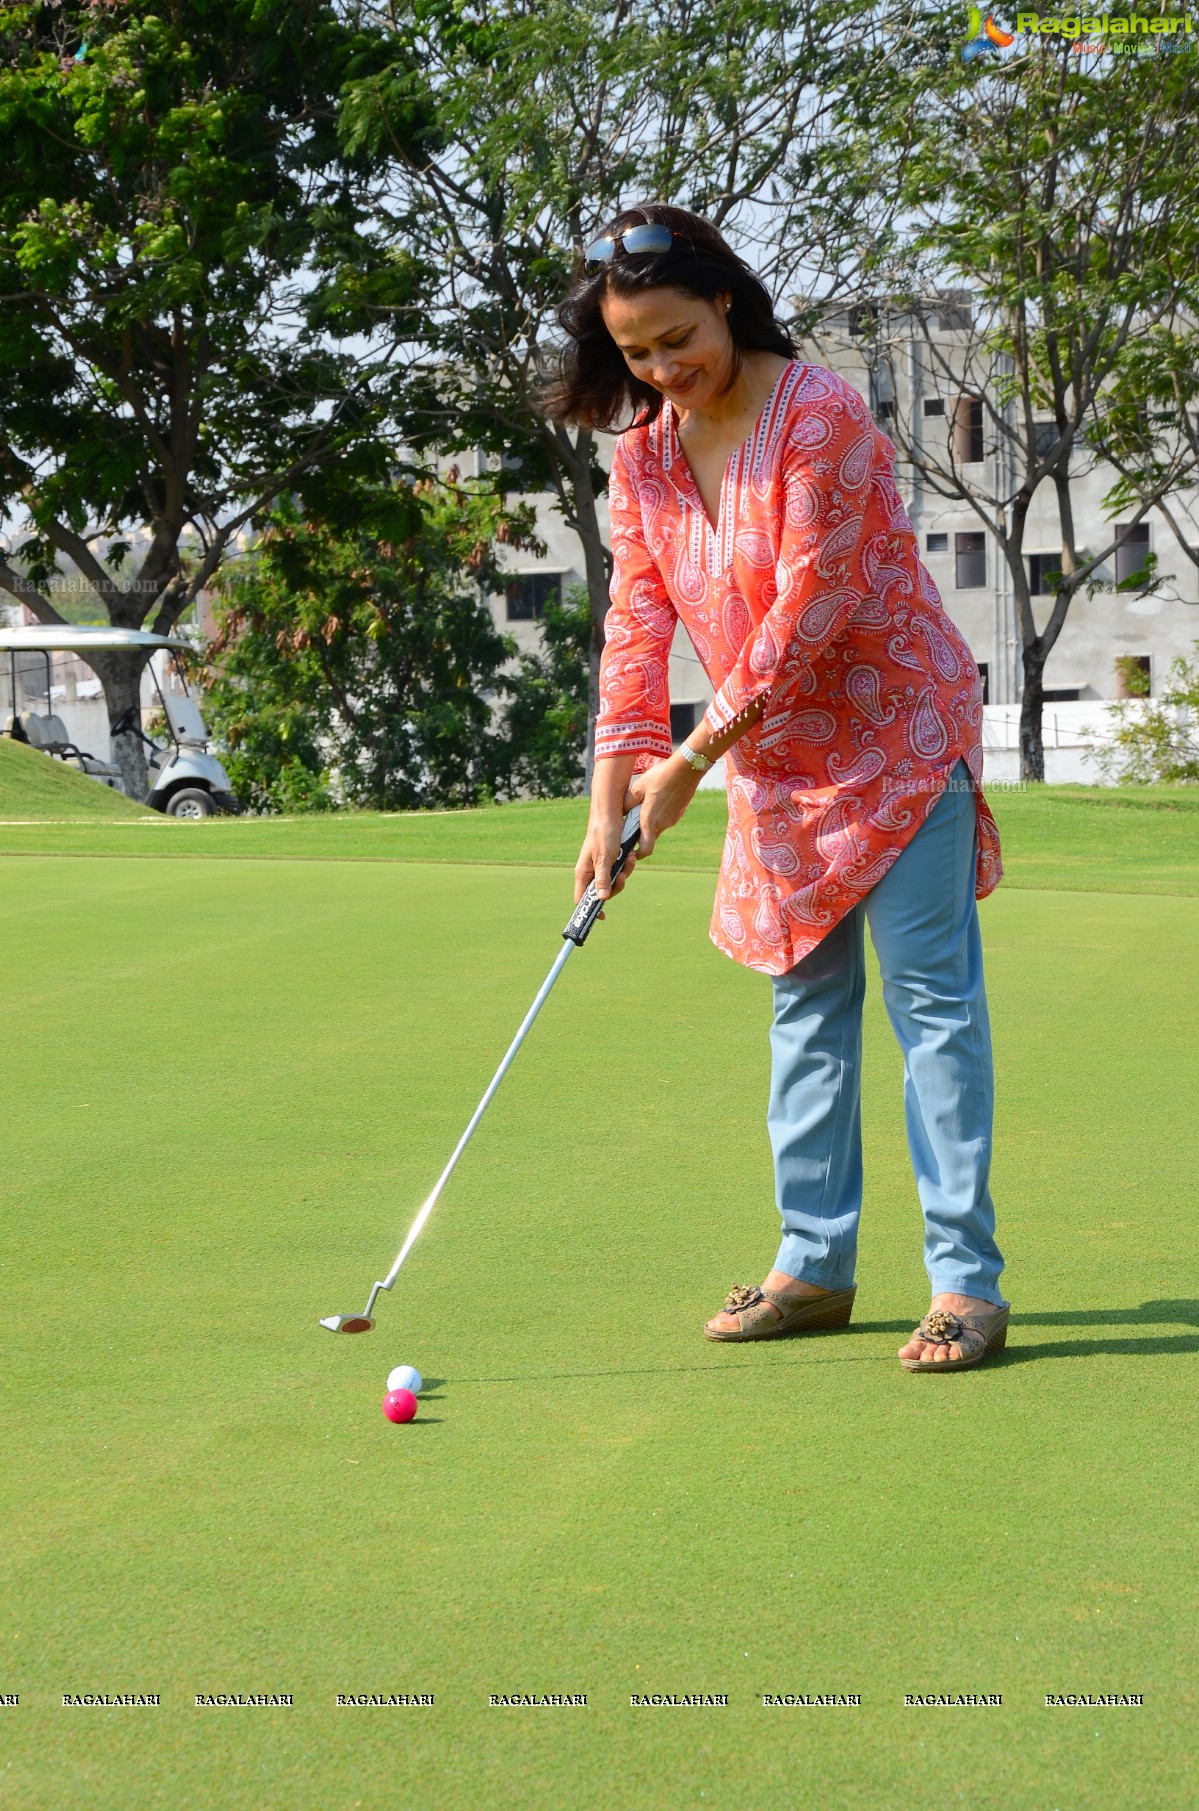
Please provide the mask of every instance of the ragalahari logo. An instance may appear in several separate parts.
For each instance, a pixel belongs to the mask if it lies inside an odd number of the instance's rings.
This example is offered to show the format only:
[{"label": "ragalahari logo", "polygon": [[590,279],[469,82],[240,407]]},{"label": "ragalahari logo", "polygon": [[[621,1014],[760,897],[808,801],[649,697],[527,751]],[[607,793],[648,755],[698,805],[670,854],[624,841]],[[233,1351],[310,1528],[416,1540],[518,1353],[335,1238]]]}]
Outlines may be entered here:
[{"label": "ragalahari logo", "polygon": [[1180,14],[1112,15],[1106,13],[1089,17],[1080,14],[1052,15],[1035,12],[1016,12],[1014,34],[997,25],[992,14],[983,15],[978,5],[969,8],[968,34],[961,53],[964,61],[996,57],[1022,39],[1026,49],[1029,37],[1067,40],[1071,53],[1083,57],[1117,56],[1162,56],[1186,51],[1194,53],[1199,42],[1195,16],[1186,11]]},{"label": "ragalahari logo", "polygon": [[962,60],[970,61],[983,56],[993,57],[1014,43],[1014,36],[997,25],[989,12],[984,19],[980,6],[970,6],[967,39],[962,49]]}]

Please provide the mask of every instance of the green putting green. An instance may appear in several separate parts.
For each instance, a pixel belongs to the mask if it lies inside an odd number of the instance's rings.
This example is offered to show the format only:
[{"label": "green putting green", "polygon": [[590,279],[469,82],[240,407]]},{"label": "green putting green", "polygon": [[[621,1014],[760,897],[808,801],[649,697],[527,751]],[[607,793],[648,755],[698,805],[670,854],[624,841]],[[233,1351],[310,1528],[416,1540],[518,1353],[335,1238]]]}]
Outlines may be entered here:
[{"label": "green putting green", "polygon": [[[566,971],[368,1337],[332,1338],[317,1318],[358,1309],[387,1267],[560,945],[578,805],[522,806],[440,819],[6,830],[3,992],[9,1029],[2,1084],[5,1319],[2,1602],[4,1802],[54,1811],[347,1807],[442,1811],[673,1811],[719,1804],[899,1811],[933,1801],[992,1811],[1107,1811],[1194,1803],[1194,1374],[1199,1335],[1194,1265],[1199,927],[1195,815],[1188,795],[1131,807],[999,796],[1017,878],[982,906],[1000,1086],[994,1183],[1015,1317],[1006,1355],[967,1377],[908,1376],[893,1354],[927,1302],[895,1051],[875,986],[868,1002],[865,1128],[868,1185],[855,1322],[846,1333],[746,1347],[709,1346],[699,1331],[732,1282],[758,1278],[777,1235],[763,1122],[769,987],[707,944],[714,844],[710,805],[643,869]],[[427,1378],[417,1422],[394,1428],[378,1412],[388,1369],[403,1361]],[[62,1705],[63,1694],[160,1693],[159,1707]],[[907,1706],[904,1694],[1002,1694],[1002,1706]],[[761,1694],[861,1696],[858,1706],[763,1707]],[[337,1706],[336,1694],[434,1695],[433,1706]],[[1046,1706],[1046,1694],[1141,1694],[1141,1705]],[[490,1695],[584,1694],[587,1707],[491,1705]],[[196,1694],[291,1694],[290,1706],[196,1705]],[[727,1695],[727,1705],[631,1706],[640,1694]]]}]

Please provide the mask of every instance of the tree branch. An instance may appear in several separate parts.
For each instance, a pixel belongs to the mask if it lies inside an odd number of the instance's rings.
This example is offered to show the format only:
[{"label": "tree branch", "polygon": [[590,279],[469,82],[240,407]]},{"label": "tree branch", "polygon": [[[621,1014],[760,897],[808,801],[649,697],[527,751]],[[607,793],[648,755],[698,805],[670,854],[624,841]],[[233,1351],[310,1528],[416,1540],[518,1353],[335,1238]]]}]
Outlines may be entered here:
[{"label": "tree branch", "polygon": [[52,520],[43,527],[46,537],[57,550],[67,556],[87,580],[110,613],[114,607],[119,610],[128,593],[112,579],[84,539],[58,521]]},{"label": "tree branch", "polygon": [[14,570],[4,558],[0,555],[0,586],[22,604],[31,609],[41,622],[48,625],[62,624],[65,620],[36,586],[29,580]]}]

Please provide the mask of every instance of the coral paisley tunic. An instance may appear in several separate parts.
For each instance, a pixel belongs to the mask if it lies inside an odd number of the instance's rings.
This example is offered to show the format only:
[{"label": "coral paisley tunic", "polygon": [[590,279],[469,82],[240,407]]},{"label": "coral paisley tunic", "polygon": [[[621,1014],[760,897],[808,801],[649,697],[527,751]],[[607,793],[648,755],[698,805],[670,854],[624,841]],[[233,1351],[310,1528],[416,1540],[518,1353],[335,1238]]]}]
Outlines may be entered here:
[{"label": "coral paisley tunic", "polygon": [[750,969],[785,974],[878,882],[927,818],[961,758],[973,776],[978,826],[976,897],[991,893],[1002,875],[998,829],[981,792],[981,680],[976,666],[924,566],[894,479],[894,450],[855,389],[827,369],[793,360],[782,373],[755,427],[728,461],[714,530],[683,453],[669,400],[653,423],[623,433],[617,444],[609,487],[614,567],[601,673],[595,756],[636,755],[638,771],[671,754],[667,663],[677,620],[681,620],[716,692],[705,719],[715,734],[764,693],[768,700],[761,720],[726,752],[729,821],[711,928],[716,946]]}]

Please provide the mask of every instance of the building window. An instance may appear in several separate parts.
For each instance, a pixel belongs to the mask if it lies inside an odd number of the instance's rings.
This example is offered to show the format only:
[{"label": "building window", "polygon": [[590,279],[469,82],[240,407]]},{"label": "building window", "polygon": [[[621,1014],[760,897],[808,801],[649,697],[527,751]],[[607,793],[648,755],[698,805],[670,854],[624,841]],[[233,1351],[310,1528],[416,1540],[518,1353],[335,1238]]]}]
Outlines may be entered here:
[{"label": "building window", "polygon": [[943,553],[948,551],[948,532],[931,532],[926,535],[926,551],[930,553]]},{"label": "building window", "polygon": [[[1115,557],[1116,581],[1120,583],[1133,578],[1144,568],[1150,550],[1149,525],[1142,521],[1132,529],[1124,543],[1117,549]],[[1126,525],[1116,523],[1115,528],[1117,534],[1123,533]]]},{"label": "building window", "polygon": [[877,324],[880,316],[880,305],[873,300],[852,305],[848,311],[847,320],[849,333],[857,338],[871,332]]},{"label": "building window", "polygon": [[[1152,658],[1150,654],[1121,656],[1116,662],[1117,698],[1126,698],[1150,696],[1152,691]],[[1139,686],[1131,683],[1134,675],[1144,675]]]},{"label": "building window", "polygon": [[1061,702],[1076,702],[1080,700],[1081,694],[1081,687],[1056,687],[1043,689],[1042,697],[1044,703]]},{"label": "building window", "polygon": [[983,531],[958,532],[955,536],[955,584],[958,589],[980,588],[986,586],[986,537]]},{"label": "building window", "polygon": [[672,742],[676,745],[694,730],[698,717],[699,707],[693,703],[683,703],[670,706],[670,730]]},{"label": "building window", "polygon": [[895,417],[895,404],[893,399],[883,399],[878,402],[875,412],[876,418],[880,421],[892,422]]},{"label": "building window", "polygon": [[945,403],[943,398],[930,398],[923,401],[923,416],[928,417],[943,417],[945,413]]},{"label": "building window", "polygon": [[946,289],[939,297],[940,305],[937,312],[938,329],[947,332],[969,332],[973,325],[972,295],[968,289]]},{"label": "building window", "polygon": [[954,452],[956,461],[960,464],[977,463],[982,461],[985,456],[983,433],[983,403],[981,398],[970,396],[961,396],[955,405],[954,424]]},{"label": "building window", "polygon": [[560,605],[562,600],[562,573],[529,572],[514,575],[507,580],[505,586],[507,621],[537,621],[543,618],[547,603]]},{"label": "building window", "polygon": [[1036,553],[1028,555],[1029,586],[1031,595],[1038,596],[1056,594],[1056,587],[1051,581],[1049,575],[1061,571],[1063,556],[1059,553]]},{"label": "building window", "polygon": [[989,704],[989,662],[978,662],[977,664],[982,686],[982,701],[984,705]]},{"label": "building window", "polygon": [[1036,458],[1039,460],[1045,457],[1055,445],[1059,437],[1059,431],[1055,421],[1034,421],[1034,445]]}]

